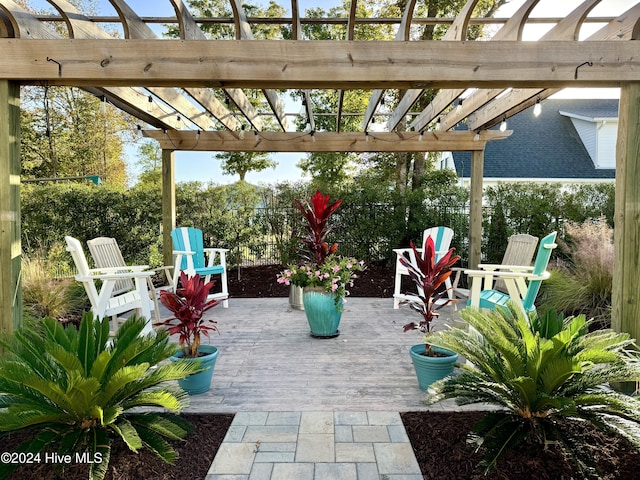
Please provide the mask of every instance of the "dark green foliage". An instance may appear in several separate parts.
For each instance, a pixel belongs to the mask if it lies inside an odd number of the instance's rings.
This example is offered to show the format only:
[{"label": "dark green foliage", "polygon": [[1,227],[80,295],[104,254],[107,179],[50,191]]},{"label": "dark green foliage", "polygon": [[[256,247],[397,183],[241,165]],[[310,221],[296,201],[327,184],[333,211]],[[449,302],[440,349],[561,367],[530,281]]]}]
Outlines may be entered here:
[{"label": "dark green foliage", "polygon": [[[62,244],[65,234],[84,240],[106,235],[116,237],[127,263],[161,265],[161,192],[159,186],[146,182],[124,192],[110,187],[68,184],[26,185],[22,190],[23,248],[28,255],[41,248],[47,252]],[[367,174],[358,177],[358,181],[340,188],[326,190],[332,197],[344,199],[344,204],[335,215],[333,237],[343,254],[363,259],[368,263],[393,261],[392,248],[407,247],[410,239],[421,238],[423,229],[443,224],[454,229],[455,234],[452,244],[462,258],[461,265],[466,265],[468,254],[468,191],[456,185],[450,172],[426,172],[424,188],[402,191],[389,187],[387,182]],[[306,198],[313,193],[309,184],[297,183],[255,188],[245,183],[226,186],[189,182],[176,185],[177,225],[194,226],[203,230],[207,244],[233,249],[228,260],[233,265],[249,255],[286,264],[298,258],[295,250],[304,217],[294,209],[293,198]],[[563,191],[558,185],[503,184],[486,190],[483,250],[489,260],[501,259],[509,236],[515,233],[526,233],[542,237],[555,225],[560,229],[566,218],[576,222],[598,217],[604,209],[609,216],[609,205],[613,205],[614,191],[612,185],[582,186]],[[70,257],[63,251],[59,258],[71,262]]]},{"label": "dark green foliage", "polygon": [[[56,320],[51,318],[25,323],[10,336],[3,338],[0,343],[8,353],[0,358],[0,432],[9,432],[38,426],[38,434],[18,448],[23,452],[56,452],[62,455],[88,453],[96,462],[89,465],[89,479],[100,479],[104,477],[109,461],[111,440],[119,437],[134,451],[147,447],[166,461],[172,464],[177,456],[165,439],[180,439],[187,433],[189,425],[175,414],[188,404],[188,395],[178,387],[168,382],[180,379],[198,370],[199,365],[185,362],[169,362],[157,365],[176,352],[165,331],[141,337],[147,319],[133,316],[122,325],[114,337],[109,339],[109,319],[100,321],[87,312],[83,317],[79,329],[72,326],[65,328]],[[139,412],[135,407],[148,407],[165,409],[173,413]],[[1,464],[0,477],[4,478],[12,470],[9,464]]]},{"label": "dark green foliage", "polygon": [[484,454],[483,463],[487,471],[494,467],[503,452],[523,442],[536,443],[547,448],[559,448],[572,458],[585,478],[599,478],[597,468],[586,454],[587,450],[567,427],[567,420],[585,421],[606,432],[621,434],[640,447],[640,405],[636,399],[614,391],[610,386],[613,382],[635,381],[640,374],[640,365],[637,354],[632,352],[635,341],[626,334],[605,330],[588,331],[588,323],[584,316],[566,318],[551,312],[527,318],[512,306],[509,310],[502,308],[494,311],[466,308],[460,315],[470,326],[470,330],[454,329],[436,333],[432,339],[433,343],[455,351],[467,360],[462,373],[433,384],[429,402],[433,403],[446,398],[454,398],[459,405],[480,403],[498,406],[499,410],[490,413],[474,426],[469,438]]}]

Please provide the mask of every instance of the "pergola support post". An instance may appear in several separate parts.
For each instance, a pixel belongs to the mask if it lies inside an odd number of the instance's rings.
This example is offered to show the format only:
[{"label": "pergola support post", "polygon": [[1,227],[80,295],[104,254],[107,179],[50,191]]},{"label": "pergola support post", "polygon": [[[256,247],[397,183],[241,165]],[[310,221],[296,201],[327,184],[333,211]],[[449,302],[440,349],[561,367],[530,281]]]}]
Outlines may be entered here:
[{"label": "pergola support post", "polygon": [[482,228],[482,221],[483,213],[482,208],[483,186],[484,150],[472,151],[471,159],[470,194],[470,210],[469,241],[469,262],[468,267],[471,269],[476,269],[481,260]]},{"label": "pergola support post", "polygon": [[640,269],[640,187],[640,118],[640,83],[623,84],[621,91],[619,109],[618,135],[616,150],[616,175],[614,233],[614,263],[612,305],[612,328],[617,331],[629,333],[632,338],[640,339],[640,282],[638,276]]},{"label": "pergola support post", "polygon": [[172,244],[170,234],[176,225],[176,206],[175,183],[175,156],[173,150],[162,149],[162,220],[163,242],[163,253],[164,265],[173,265]]},{"label": "pergola support post", "polygon": [[0,332],[9,332],[18,327],[22,319],[21,252],[20,186],[20,87],[18,83],[0,79],[0,149],[0,305]]}]

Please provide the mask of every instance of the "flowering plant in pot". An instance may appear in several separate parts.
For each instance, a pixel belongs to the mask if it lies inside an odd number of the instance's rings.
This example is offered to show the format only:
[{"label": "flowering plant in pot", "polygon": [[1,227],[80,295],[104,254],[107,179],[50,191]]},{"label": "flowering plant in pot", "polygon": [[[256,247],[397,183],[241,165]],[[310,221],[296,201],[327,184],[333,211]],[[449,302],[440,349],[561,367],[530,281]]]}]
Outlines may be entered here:
[{"label": "flowering plant in pot", "polygon": [[402,256],[399,260],[407,270],[417,290],[417,294],[411,294],[409,299],[401,302],[420,314],[421,318],[419,322],[411,322],[403,326],[404,331],[417,330],[423,333],[424,344],[413,345],[410,351],[421,390],[426,390],[431,383],[450,374],[458,357],[454,352],[432,345],[429,341],[429,336],[432,331],[432,323],[439,315],[439,310],[454,301],[448,298],[446,290],[441,288],[452,272],[451,268],[460,258],[452,248],[437,261],[434,240],[428,236],[425,247],[424,259],[416,249],[414,243],[409,242],[414,254],[414,261]]},{"label": "flowering plant in pot", "polygon": [[[364,262],[348,257],[343,257],[336,254],[338,243],[328,244],[327,237],[333,227],[329,222],[329,218],[341,204],[341,199],[330,204],[330,195],[325,195],[317,190],[308,203],[304,204],[296,199],[295,204],[307,220],[306,234],[301,239],[302,245],[302,261],[298,264],[291,264],[278,275],[278,282],[287,285],[293,285],[304,288],[303,299],[304,308],[312,331],[312,335],[320,337],[329,337],[336,336],[345,297],[348,293],[347,287],[352,284],[356,272],[364,269]],[[330,304],[324,300],[330,298]]]},{"label": "flowering plant in pot", "polygon": [[195,361],[200,362],[202,369],[201,373],[191,375],[179,381],[180,386],[186,391],[191,394],[203,393],[209,389],[215,363],[219,352],[215,346],[201,344],[201,335],[210,336],[210,332],[218,331],[216,321],[211,319],[203,319],[204,312],[217,305],[219,301],[215,299],[208,300],[208,296],[214,281],[204,283],[198,274],[188,278],[187,273],[181,272],[180,277],[180,287],[174,292],[164,290],[160,292],[160,301],[174,316],[156,323],[153,325],[166,327],[169,334],[179,336],[180,351],[170,359],[174,361]]},{"label": "flowering plant in pot", "polygon": [[355,272],[364,270],[364,261],[357,261],[355,258],[332,255],[326,257],[324,263],[317,265],[310,264],[296,265],[291,265],[280,274],[277,281],[286,285],[294,285],[304,287],[315,287],[332,295],[337,306],[341,302],[348,293],[347,287],[352,284],[355,277]]}]

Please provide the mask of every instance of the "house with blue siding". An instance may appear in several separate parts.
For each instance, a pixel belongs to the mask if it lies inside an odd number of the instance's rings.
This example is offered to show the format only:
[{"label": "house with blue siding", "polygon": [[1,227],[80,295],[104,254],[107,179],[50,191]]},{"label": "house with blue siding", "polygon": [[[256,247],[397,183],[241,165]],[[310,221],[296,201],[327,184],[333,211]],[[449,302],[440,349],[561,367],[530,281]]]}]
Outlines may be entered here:
[{"label": "house with blue siding", "polygon": [[[508,129],[514,132],[508,139],[487,143],[484,158],[484,186],[508,182],[546,182],[568,184],[611,182],[615,181],[616,144],[618,121],[618,99],[547,99],[542,102],[542,109],[539,116],[535,116],[531,107],[506,120]],[[439,168],[454,168],[464,184],[469,184],[471,156],[469,152],[445,152],[440,159]]]}]

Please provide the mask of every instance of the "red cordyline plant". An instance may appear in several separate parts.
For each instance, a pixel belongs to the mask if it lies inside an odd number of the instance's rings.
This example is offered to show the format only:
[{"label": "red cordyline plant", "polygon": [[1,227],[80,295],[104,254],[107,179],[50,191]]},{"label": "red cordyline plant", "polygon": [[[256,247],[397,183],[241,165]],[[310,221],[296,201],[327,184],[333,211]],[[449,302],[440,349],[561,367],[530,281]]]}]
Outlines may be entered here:
[{"label": "red cordyline plant", "polygon": [[160,293],[160,302],[173,313],[175,317],[155,323],[156,326],[166,326],[170,335],[179,334],[179,343],[184,357],[197,358],[202,335],[209,337],[209,332],[218,331],[214,320],[202,320],[203,312],[219,304],[218,299],[207,300],[211,288],[215,282],[204,283],[198,274],[189,277],[182,271],[180,277],[181,288],[177,288],[175,293],[163,290]]},{"label": "red cordyline plant", "polygon": [[[410,294],[416,298],[404,301],[401,304],[408,304],[411,308],[419,313],[422,317],[421,322],[412,322],[404,326],[404,331],[419,330],[425,334],[425,342],[431,330],[433,320],[439,316],[439,310],[455,300],[448,299],[446,290],[438,291],[452,273],[451,268],[461,257],[452,253],[456,249],[452,248],[436,263],[436,253],[433,239],[429,236],[426,242],[424,260],[411,241],[410,245],[414,252],[415,263],[403,256],[398,259],[408,271],[409,275],[418,291],[417,297],[414,293]],[[425,343],[425,355],[434,356],[430,343]]]},{"label": "red cordyline plant", "polygon": [[338,247],[337,243],[330,245],[324,240],[332,228],[328,225],[328,220],[330,216],[341,204],[343,200],[338,200],[331,204],[329,204],[330,195],[324,195],[318,190],[311,198],[309,204],[304,205],[299,200],[295,199],[295,205],[305,216],[308,222],[308,235],[302,241],[309,253],[309,260],[317,265],[322,265],[328,255],[334,254]]}]

